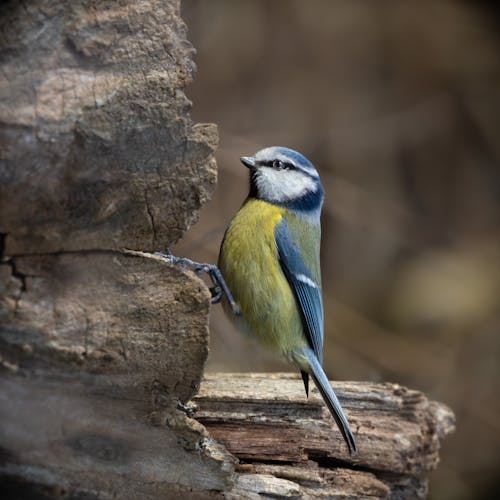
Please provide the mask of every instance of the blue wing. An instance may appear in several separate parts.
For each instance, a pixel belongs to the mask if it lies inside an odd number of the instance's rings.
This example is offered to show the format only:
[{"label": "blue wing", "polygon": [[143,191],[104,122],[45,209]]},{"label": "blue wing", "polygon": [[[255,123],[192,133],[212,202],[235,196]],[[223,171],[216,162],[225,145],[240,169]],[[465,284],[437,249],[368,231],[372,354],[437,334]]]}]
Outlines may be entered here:
[{"label": "blue wing", "polygon": [[322,298],[320,285],[316,281],[308,266],[305,263],[299,249],[291,237],[286,221],[282,220],[277,226],[275,230],[275,235],[281,266],[286,277],[293,291],[297,301],[301,315],[304,331],[309,345],[319,361],[322,365],[324,323]]}]

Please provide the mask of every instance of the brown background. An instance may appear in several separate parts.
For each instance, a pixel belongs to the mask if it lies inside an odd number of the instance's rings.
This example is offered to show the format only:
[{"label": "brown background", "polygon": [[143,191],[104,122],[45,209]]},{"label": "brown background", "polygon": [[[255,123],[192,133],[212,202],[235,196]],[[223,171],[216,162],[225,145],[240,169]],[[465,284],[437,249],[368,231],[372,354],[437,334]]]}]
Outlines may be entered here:
[{"label": "brown background", "polygon": [[[203,2],[183,1],[183,16],[189,26],[189,37],[197,49],[198,76],[187,92],[194,103],[194,120],[218,123],[221,141],[218,153],[219,183],[215,197],[202,213],[201,220],[174,250],[193,258],[215,262],[224,228],[245,197],[247,189],[247,172],[237,159],[268,145],[285,145],[305,153],[319,169],[326,191],[323,225],[322,258],[326,312],[325,366],[330,376],[339,379],[396,381],[418,389],[452,406],[457,416],[457,433],[445,442],[441,465],[431,480],[431,499],[486,498],[499,489],[500,440],[499,364],[500,356],[500,86],[500,16],[494,2],[312,1],[308,2],[222,1]],[[212,311],[211,348],[208,370],[275,370],[288,369],[232,329],[217,306]]]}]

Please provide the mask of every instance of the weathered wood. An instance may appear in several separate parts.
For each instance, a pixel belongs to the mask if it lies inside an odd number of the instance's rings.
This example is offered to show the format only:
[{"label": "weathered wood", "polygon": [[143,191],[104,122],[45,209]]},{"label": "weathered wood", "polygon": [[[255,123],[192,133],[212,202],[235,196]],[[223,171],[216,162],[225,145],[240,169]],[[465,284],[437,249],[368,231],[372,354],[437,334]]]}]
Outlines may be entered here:
[{"label": "weathered wood", "polygon": [[[408,498],[423,497],[426,491],[425,474],[437,466],[440,440],[454,430],[454,415],[445,405],[429,401],[422,393],[393,384],[378,384],[358,382],[333,382],[334,386],[355,434],[359,450],[358,454],[350,456],[340,434],[315,388],[307,401],[300,376],[287,374],[220,374],[207,375],[195,400],[199,406],[196,418],[205,425],[210,434],[227,447],[230,452],[246,463],[253,464],[251,470],[255,477],[246,476],[241,479],[248,489],[268,488],[268,494],[280,486],[283,496],[294,496],[297,490],[312,496],[321,494],[384,497]],[[268,485],[261,474],[287,480],[276,482],[272,478]],[[308,490],[308,484],[315,484],[316,494]]]},{"label": "weathered wood", "polygon": [[[188,401],[198,388],[203,366],[207,356],[209,293],[201,281],[179,268],[174,268],[153,255],[137,252],[96,252],[22,257],[16,258],[16,272],[23,276],[23,282],[11,275],[12,290],[4,299],[0,314],[1,329],[0,344],[3,365],[9,372],[30,374],[38,370],[54,377],[89,374],[101,374],[105,376],[121,376],[132,394],[136,390],[142,392],[155,381],[167,393],[183,402]],[[0,267],[10,269],[8,264]]]},{"label": "weathered wood", "polygon": [[224,449],[209,439],[203,427],[177,409],[178,402],[185,403],[197,391],[207,353],[209,294],[204,284],[190,273],[171,267],[162,259],[138,252],[106,251],[16,258],[17,273],[22,273],[23,281],[11,274],[9,265],[0,266],[6,272],[8,293],[4,294],[0,314],[0,411],[2,460],[0,464],[0,477],[11,485],[48,491],[47,496],[53,498],[57,489],[75,494],[94,492],[96,497],[115,495],[130,498],[156,498],[169,492],[223,490],[230,485],[234,460]]},{"label": "weathered wood", "polygon": [[189,116],[190,103],[183,92],[193,75],[192,47],[186,39],[186,28],[179,14],[178,0],[128,0],[121,2],[93,0],[30,0],[23,2],[12,0],[1,4],[0,20],[2,71],[0,75],[0,141],[2,148],[0,171],[0,233],[5,233],[5,253],[9,255],[126,247],[145,250],[156,250],[177,240],[198,217],[198,210],[215,189],[216,172],[213,154],[218,141],[215,125],[194,125]]},{"label": "weathered wood", "polygon": [[118,377],[92,377],[81,375],[67,380],[42,378],[4,377],[0,378],[0,406],[2,458],[0,466],[0,479],[3,491],[6,483],[12,487],[17,483],[19,492],[2,498],[27,498],[29,490],[40,489],[48,492],[35,498],[66,498],[67,493],[72,498],[109,498],[156,499],[185,494],[192,491],[205,494],[211,490],[224,490],[230,486],[233,458],[205,435],[202,427],[167,405],[152,412],[150,397],[139,387],[130,392],[125,380]]},{"label": "weathered wood", "polygon": [[176,409],[178,404],[188,401],[197,389],[207,355],[209,292],[194,275],[172,267],[151,255],[126,252],[121,249],[158,250],[176,241],[198,217],[198,210],[214,191],[216,178],[214,151],[218,140],[215,125],[195,125],[189,116],[190,104],[183,91],[193,77],[192,47],[187,40],[178,0],[100,1],[31,0],[3,2],[0,6],[0,48],[2,63],[0,78],[0,414],[0,480],[10,486],[11,498],[35,497],[156,498],[173,492],[224,490],[231,478],[232,457],[224,450],[207,439],[203,427]]}]

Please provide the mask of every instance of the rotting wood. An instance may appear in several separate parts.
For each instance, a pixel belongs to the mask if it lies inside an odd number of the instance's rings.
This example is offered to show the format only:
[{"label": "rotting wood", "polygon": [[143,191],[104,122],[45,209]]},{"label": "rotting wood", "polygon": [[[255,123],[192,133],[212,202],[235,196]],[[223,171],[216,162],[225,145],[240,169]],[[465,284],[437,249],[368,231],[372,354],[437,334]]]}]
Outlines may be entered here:
[{"label": "rotting wood", "polygon": [[210,198],[216,183],[216,163],[213,155],[218,141],[216,126],[212,124],[194,124],[189,114],[191,104],[183,92],[194,74],[193,49],[186,38],[186,28],[180,16],[180,2],[176,0],[125,0],[121,2],[104,2],[97,0],[28,0],[24,2],[12,0],[0,3],[0,23],[2,58],[2,72],[0,76],[0,141],[2,148],[0,171],[0,233],[7,234],[3,244],[7,256],[84,250],[129,248],[152,251],[174,242],[197,220],[199,208]]},{"label": "rotting wood", "polygon": [[0,265],[5,271],[6,285],[0,300],[0,450],[0,480],[11,493],[4,498],[22,498],[30,492],[37,498],[74,497],[152,499],[173,493],[220,491],[230,487],[234,460],[228,452],[208,437],[204,427],[177,409],[178,402],[184,403],[197,391],[207,353],[208,333],[209,293],[200,280],[182,269],[174,268],[153,255],[139,252],[94,252],[22,257],[16,259],[17,272],[24,276],[24,288],[20,286],[19,279],[10,275],[9,265]]},{"label": "rotting wood", "polygon": [[[361,382],[333,382],[334,386],[355,434],[359,450],[358,454],[350,456],[338,431],[316,389],[312,390],[309,400],[304,396],[301,378],[294,374],[215,374],[206,376],[195,399],[199,407],[196,417],[207,429],[209,433],[245,464],[240,470],[251,474],[241,474],[239,485],[251,490],[268,489],[266,494],[273,495],[276,488],[280,489],[282,496],[295,496],[297,487],[303,495],[362,496],[383,498],[389,495],[393,498],[423,498],[426,493],[426,474],[438,465],[440,441],[454,430],[454,417],[452,411],[443,404],[430,401],[420,392],[390,383],[380,384]],[[269,476],[289,482],[270,480],[267,487],[265,477]]]},{"label": "rotting wood", "polygon": [[225,489],[231,480],[233,458],[214,442],[207,442],[204,428],[175,408],[196,393],[207,353],[210,294],[195,275],[171,267],[148,254],[129,254],[121,248],[156,251],[174,243],[198,217],[198,211],[215,190],[217,130],[214,124],[194,124],[189,114],[191,104],[183,91],[194,75],[193,53],[180,12],[180,0],[126,0],[118,2],[91,0],[10,0],[0,4],[2,71],[0,78],[0,338],[0,478],[4,498],[157,498],[169,494]]}]

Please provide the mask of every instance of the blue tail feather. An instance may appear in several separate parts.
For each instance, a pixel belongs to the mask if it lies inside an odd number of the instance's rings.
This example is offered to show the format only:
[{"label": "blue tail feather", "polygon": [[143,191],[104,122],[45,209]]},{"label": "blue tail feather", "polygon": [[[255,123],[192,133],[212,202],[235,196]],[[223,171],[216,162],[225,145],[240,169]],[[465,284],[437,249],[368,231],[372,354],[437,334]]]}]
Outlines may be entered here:
[{"label": "blue tail feather", "polygon": [[357,449],[355,439],[339,401],[320,363],[312,351],[309,348],[305,353],[308,360],[312,377],[323,399],[334,419],[348,447],[350,454],[356,453]]}]

